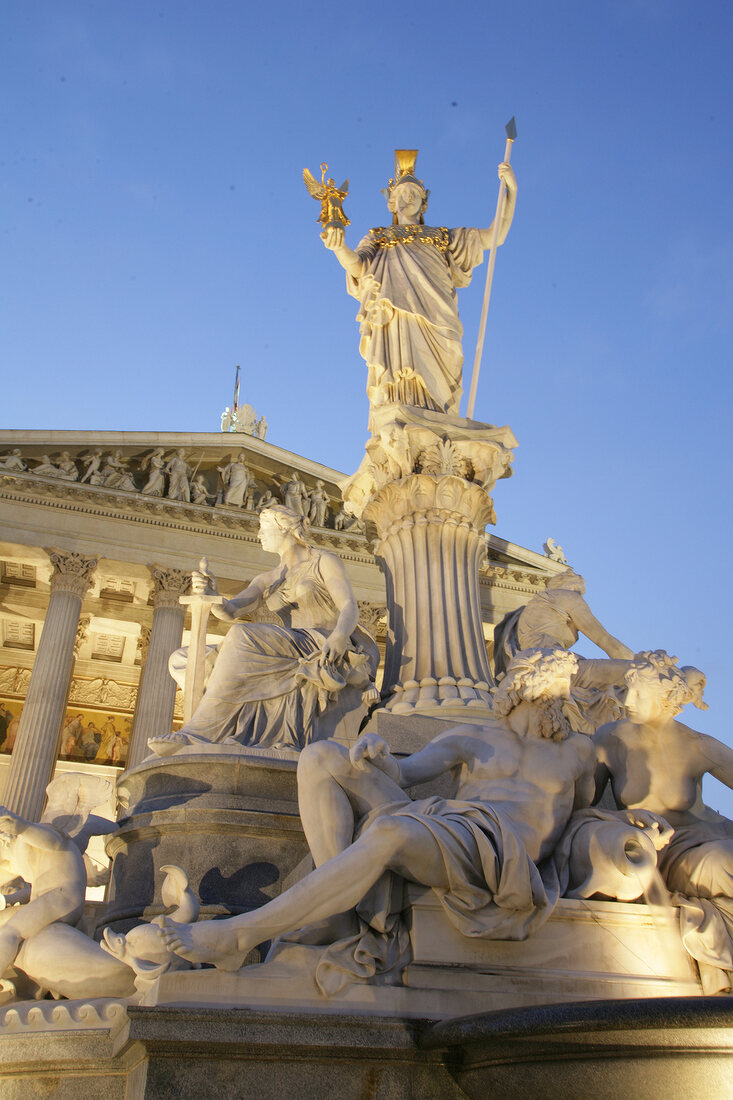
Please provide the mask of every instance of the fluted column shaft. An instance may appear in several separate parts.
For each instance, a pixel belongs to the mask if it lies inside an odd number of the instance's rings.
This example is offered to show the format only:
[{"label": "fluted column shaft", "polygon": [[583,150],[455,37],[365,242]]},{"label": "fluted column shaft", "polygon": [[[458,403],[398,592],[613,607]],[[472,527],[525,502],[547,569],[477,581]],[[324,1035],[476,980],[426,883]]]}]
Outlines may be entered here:
[{"label": "fluted column shaft", "polygon": [[91,584],[97,560],[78,553],[50,550],[49,555],[54,569],[50,584],[51,594],[18,730],[4,793],[4,802],[7,807],[29,820],[37,821],[42,813],[46,788],[52,777],[56,761],[75,655],[74,650],[83,598]]},{"label": "fluted column shaft", "polygon": [[151,568],[154,586],[153,597],[154,610],[152,627],[146,660],[142,672],[133,721],[128,752],[127,767],[133,767],[149,754],[147,743],[149,738],[170,732],[172,727],[177,686],[168,669],[169,657],[181,645],[186,609],[179,604],[179,599],[190,587],[190,574],[174,569]]},{"label": "fluted column shaft", "polygon": [[477,571],[485,553],[484,528],[491,511],[491,498],[481,487],[457,476],[413,475],[382,487],[368,503],[363,514],[375,522],[380,537],[375,549],[387,582],[389,623],[383,693],[387,697],[385,707],[398,713],[489,707],[491,679],[483,632]]}]

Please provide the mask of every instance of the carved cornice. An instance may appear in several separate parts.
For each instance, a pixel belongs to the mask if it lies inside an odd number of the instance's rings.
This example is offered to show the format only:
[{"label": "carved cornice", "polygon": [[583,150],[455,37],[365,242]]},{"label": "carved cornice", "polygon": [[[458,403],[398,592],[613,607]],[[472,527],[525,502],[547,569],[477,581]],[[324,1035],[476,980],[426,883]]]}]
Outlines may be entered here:
[{"label": "carved cornice", "polygon": [[[0,473],[0,500],[86,515],[111,520],[216,537],[257,545],[259,517],[255,513],[221,509],[143,496],[115,490],[37,478]],[[332,549],[344,560],[373,564],[373,559],[367,548],[367,539],[363,534],[352,531],[336,531],[317,529],[309,531],[309,538],[316,545]]]},{"label": "carved cornice", "polygon": [[53,571],[50,583],[51,592],[69,592],[83,599],[86,593],[91,586],[98,561],[97,557],[90,557],[77,552],[58,549],[47,549],[53,567]]},{"label": "carved cornice", "polygon": [[186,594],[190,590],[191,578],[190,572],[186,572],[179,569],[150,566],[153,579],[153,608],[179,608],[179,597]]},{"label": "carved cornice", "polygon": [[544,575],[524,570],[507,568],[493,563],[490,559],[482,564],[479,573],[479,581],[482,586],[493,587],[504,590],[521,592],[534,595],[545,587],[549,577]]}]

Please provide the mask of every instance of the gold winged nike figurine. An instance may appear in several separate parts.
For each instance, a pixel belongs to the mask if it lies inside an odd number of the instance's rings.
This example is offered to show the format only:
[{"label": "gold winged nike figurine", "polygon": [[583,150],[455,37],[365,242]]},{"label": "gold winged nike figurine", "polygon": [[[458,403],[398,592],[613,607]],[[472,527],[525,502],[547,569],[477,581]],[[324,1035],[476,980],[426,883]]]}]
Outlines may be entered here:
[{"label": "gold winged nike figurine", "polygon": [[320,165],[322,177],[320,185],[307,168],[303,169],[303,177],[306,188],[315,199],[321,202],[321,212],[317,220],[323,225],[322,238],[327,228],[336,226],[345,227],[351,223],[344,213],[342,204],[348,193],[349,180],[344,181],[340,188],[336,187],[334,178],[324,178],[329,166],[325,162]]}]

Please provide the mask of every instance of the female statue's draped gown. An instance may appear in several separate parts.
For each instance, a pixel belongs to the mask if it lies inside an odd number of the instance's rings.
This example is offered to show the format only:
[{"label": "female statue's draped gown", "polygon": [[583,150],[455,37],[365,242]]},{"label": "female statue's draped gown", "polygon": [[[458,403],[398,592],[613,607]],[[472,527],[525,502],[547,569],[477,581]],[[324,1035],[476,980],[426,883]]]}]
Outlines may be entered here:
[{"label": "female statue's draped gown", "polygon": [[470,284],[472,269],[482,262],[483,252],[479,229],[451,229],[416,226],[397,226],[374,229],[357,245],[356,253],[367,267],[359,278],[347,274],[348,292],[359,299],[361,307],[357,315],[361,334],[360,352],[368,366],[367,392],[372,406],[391,401],[437,410],[457,416],[462,384],[462,327],[458,316],[456,288]]},{"label": "female statue's draped gown", "polygon": [[191,735],[191,741],[221,742],[232,739],[241,745],[300,749],[313,738],[315,720],[348,684],[361,690],[373,680],[378,662],[376,642],[357,625],[343,661],[319,663],[321,645],[337,625],[339,615],[321,572],[322,551],[312,550],[306,560],[292,568],[282,569],[278,578],[263,595],[268,607],[279,614],[286,625],[234,622],[221,645],[202,701],[180,734]]}]

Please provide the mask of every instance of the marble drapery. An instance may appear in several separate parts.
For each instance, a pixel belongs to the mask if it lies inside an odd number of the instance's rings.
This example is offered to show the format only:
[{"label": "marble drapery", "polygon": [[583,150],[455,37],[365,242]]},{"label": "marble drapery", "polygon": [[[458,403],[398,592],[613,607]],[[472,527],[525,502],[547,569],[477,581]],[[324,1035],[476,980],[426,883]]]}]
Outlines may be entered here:
[{"label": "marble drapery", "polygon": [[240,745],[299,749],[313,739],[316,719],[333,703],[348,685],[361,692],[373,680],[378,662],[378,650],[372,638],[357,625],[344,658],[337,662],[320,660],[321,647],[338,622],[338,613],[320,569],[322,552],[314,551],[299,565],[283,572],[264,597],[269,608],[279,613],[286,625],[234,622],[220,646],[203,698],[193,715],[177,736],[180,741],[218,743],[235,741]]},{"label": "marble drapery", "polygon": [[461,393],[462,363],[462,328],[457,311],[456,288],[469,285],[472,271],[484,257],[478,229],[437,229],[419,226],[375,228],[359,244],[356,251],[366,268],[358,278],[347,273],[347,288],[360,302],[360,351],[368,366],[367,392],[372,406],[391,401],[457,414]]}]

